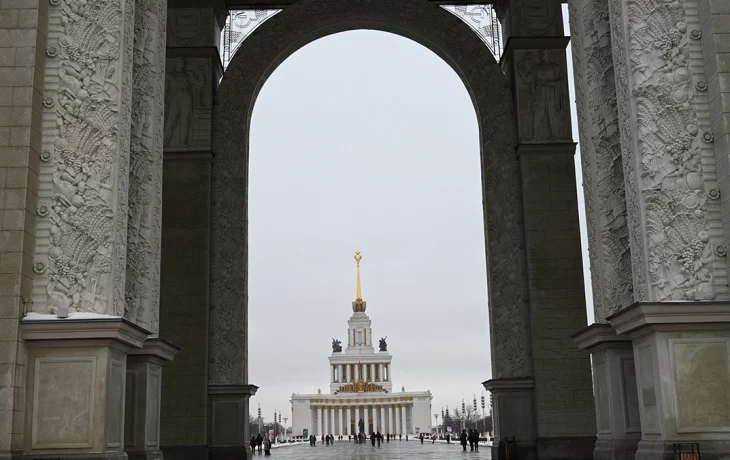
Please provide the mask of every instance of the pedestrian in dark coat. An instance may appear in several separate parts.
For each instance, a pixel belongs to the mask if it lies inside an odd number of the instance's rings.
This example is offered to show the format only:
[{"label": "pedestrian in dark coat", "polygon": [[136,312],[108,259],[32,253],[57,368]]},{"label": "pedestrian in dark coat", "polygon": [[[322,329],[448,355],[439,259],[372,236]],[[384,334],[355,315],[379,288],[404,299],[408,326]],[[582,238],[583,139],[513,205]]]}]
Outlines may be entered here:
[{"label": "pedestrian in dark coat", "polygon": [[424,442],[424,435],[422,432],[420,435],[420,441],[422,445]]},{"label": "pedestrian in dark coat", "polygon": [[256,440],[257,440],[257,445],[259,454],[262,451],[263,439],[262,435],[259,433]]},{"label": "pedestrian in dark coat", "polygon": [[253,453],[255,453],[257,443],[256,438],[256,437],[252,435],[250,440],[250,444],[252,452]]},{"label": "pedestrian in dark coat", "polygon": [[460,436],[460,441],[463,448],[463,451],[466,451],[466,447],[468,438],[466,431],[466,430],[463,429]]},{"label": "pedestrian in dark coat", "polygon": [[271,442],[268,436],[263,439],[264,450],[265,456],[267,456],[271,455]]},{"label": "pedestrian in dark coat", "polygon": [[370,438],[371,444],[375,448],[376,436],[374,432],[371,432]]}]

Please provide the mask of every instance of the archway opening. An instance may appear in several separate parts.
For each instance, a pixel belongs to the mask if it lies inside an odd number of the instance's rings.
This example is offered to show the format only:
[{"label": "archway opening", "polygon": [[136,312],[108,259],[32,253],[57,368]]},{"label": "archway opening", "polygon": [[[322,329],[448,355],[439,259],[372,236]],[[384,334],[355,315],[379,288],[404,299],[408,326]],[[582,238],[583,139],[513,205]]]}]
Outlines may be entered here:
[{"label": "archway opening", "polygon": [[[472,420],[490,414],[481,410],[481,383],[492,375],[489,348],[479,129],[472,101],[462,81],[445,62],[429,50],[410,40],[384,32],[356,30],[319,39],[294,53],[268,78],[256,101],[252,117],[249,180],[249,376],[261,388],[252,401],[252,416],[256,418],[259,403],[265,424],[277,410],[290,415],[291,393],[330,393],[329,355],[331,338],[339,338],[347,349],[348,318],[353,314],[350,303],[355,299],[355,263],[351,258],[355,250],[362,250],[363,295],[372,324],[375,351],[380,337],[387,337],[388,351],[393,354],[392,392],[431,390],[433,398],[426,422],[418,422],[418,429],[429,433],[439,422],[442,407],[460,411],[463,398]],[[479,413],[472,414],[475,394]]]}]

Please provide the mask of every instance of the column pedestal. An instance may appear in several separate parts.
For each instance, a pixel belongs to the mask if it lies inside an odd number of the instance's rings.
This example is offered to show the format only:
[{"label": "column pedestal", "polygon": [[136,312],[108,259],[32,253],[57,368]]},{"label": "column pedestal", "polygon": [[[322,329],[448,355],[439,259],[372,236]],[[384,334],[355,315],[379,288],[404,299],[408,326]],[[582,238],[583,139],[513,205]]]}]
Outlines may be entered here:
[{"label": "column pedestal", "polygon": [[492,459],[505,459],[506,438],[514,438],[517,450],[517,458],[524,460],[532,460],[537,458],[537,449],[534,422],[534,403],[535,381],[529,377],[521,379],[494,379],[483,382],[484,388],[491,392],[493,399],[493,413],[494,443],[492,447]]},{"label": "column pedestal", "polygon": [[141,348],[149,332],[121,318],[111,317],[104,319],[74,320],[24,320],[21,324],[21,333],[27,347],[28,363],[26,373],[24,458],[85,459],[127,459],[123,448],[125,387],[127,353],[134,348]]},{"label": "column pedestal", "polygon": [[609,324],[596,323],[572,336],[580,349],[590,352],[592,357],[593,381],[596,406],[597,438],[593,456],[594,460],[633,460],[641,437],[641,429],[634,357],[631,339],[626,336],[619,336]]},{"label": "column pedestal", "polygon": [[730,457],[730,302],[638,302],[607,318],[618,334],[624,334],[631,338],[634,354],[642,435],[635,458],[642,460],[673,459],[673,443],[699,442],[703,460],[726,459]]},{"label": "column pedestal", "polygon": [[159,338],[151,338],[144,342],[143,348],[131,350],[128,355],[127,360],[124,425],[124,448],[130,460],[155,460],[164,458],[160,449],[160,415],[162,372],[163,363],[172,361],[179,349],[176,345]]},{"label": "column pedestal", "polygon": [[256,392],[258,387],[253,385],[215,384],[208,384],[208,460],[230,460],[251,459],[251,453],[248,444],[250,436],[248,419],[249,409],[249,400]]}]

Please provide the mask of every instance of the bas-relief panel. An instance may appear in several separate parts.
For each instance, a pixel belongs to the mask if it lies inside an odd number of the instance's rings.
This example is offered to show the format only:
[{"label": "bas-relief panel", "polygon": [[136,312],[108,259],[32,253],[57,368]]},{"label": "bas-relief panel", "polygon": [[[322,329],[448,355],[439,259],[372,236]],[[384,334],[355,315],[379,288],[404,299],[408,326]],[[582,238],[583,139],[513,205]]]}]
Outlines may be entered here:
[{"label": "bas-relief panel", "polygon": [[719,194],[708,181],[715,171],[705,170],[702,159],[714,137],[707,127],[701,126],[697,115],[700,86],[693,76],[690,41],[699,37],[688,28],[688,17],[682,1],[646,0],[640,1],[610,0],[612,22],[616,38],[614,50],[619,98],[628,212],[632,245],[632,263],[638,300],[713,300],[716,296],[716,274],[714,268],[716,257],[725,257],[726,251],[721,236],[710,231],[710,215],[718,205]]},{"label": "bas-relief panel", "polygon": [[112,360],[109,363],[109,371],[107,387],[108,395],[107,394],[106,433],[106,440],[108,448],[118,449],[123,447],[123,433],[124,429],[123,420],[123,415],[125,411],[125,400],[126,364],[124,361]]},{"label": "bas-relief panel", "polygon": [[133,58],[133,81],[134,89],[132,100],[129,189],[129,213],[127,237],[127,260],[125,318],[147,329],[156,334],[159,328],[159,302],[162,187],[162,142],[164,109],[163,105],[165,48],[165,24],[166,6],[164,1],[136,0],[135,17],[135,34]]},{"label": "bas-relief panel", "polygon": [[718,431],[730,431],[730,356],[728,351],[730,340],[726,339],[713,340],[691,339],[670,339],[671,363],[674,370],[674,377],[677,413],[677,432]]},{"label": "bas-relief panel", "polygon": [[624,358],[620,358],[619,361],[621,376],[620,374],[622,389],[622,402],[624,405],[624,418],[625,428],[627,432],[641,432],[641,425],[639,409],[639,401],[637,385],[635,362],[634,359]]},{"label": "bas-relief panel", "polygon": [[660,424],[657,403],[657,391],[655,379],[654,362],[654,351],[651,342],[638,345],[635,349],[638,357],[637,373],[638,371],[637,388],[641,389],[639,397],[641,403],[640,410],[644,417],[642,417],[644,434],[660,434]]},{"label": "bas-relief panel", "polygon": [[126,254],[127,201],[131,69],[134,6],[132,0],[102,0],[95,2],[76,0],[50,0],[47,56],[43,143],[38,214],[38,252],[34,269],[37,275],[34,292],[38,294],[36,306],[45,312],[54,313],[60,308],[118,315],[123,314]]},{"label": "bas-relief panel", "polygon": [[579,38],[572,40],[577,104],[578,111],[586,209],[594,301],[595,319],[600,321],[633,302],[633,288],[622,162],[611,39],[607,2],[603,0],[572,0],[570,4],[571,31]]},{"label": "bas-relief panel", "polygon": [[218,44],[214,42],[214,13],[212,8],[170,8],[168,14],[167,43],[168,47],[190,47],[217,46]]},{"label": "bas-relief panel", "polygon": [[35,358],[32,418],[32,434],[31,445],[33,449],[91,448],[93,443],[92,439],[93,421],[95,414],[94,404],[95,400],[96,357],[87,358]]},{"label": "bas-relief panel", "polygon": [[572,142],[569,100],[565,53],[561,50],[541,49],[543,50],[515,50],[514,55],[517,77],[517,98],[519,118],[518,122],[521,141],[559,141]]},{"label": "bas-relief panel", "polygon": [[212,71],[209,59],[180,57],[167,59],[165,107],[164,145],[167,150],[210,149],[211,114],[212,106]]}]

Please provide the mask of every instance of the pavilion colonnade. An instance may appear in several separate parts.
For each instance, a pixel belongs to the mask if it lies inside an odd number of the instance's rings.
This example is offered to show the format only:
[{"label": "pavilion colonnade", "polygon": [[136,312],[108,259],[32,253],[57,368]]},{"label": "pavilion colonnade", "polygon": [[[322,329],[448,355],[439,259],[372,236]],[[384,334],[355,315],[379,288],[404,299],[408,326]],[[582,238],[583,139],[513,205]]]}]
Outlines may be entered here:
[{"label": "pavilion colonnade", "polygon": [[319,436],[330,434],[337,436],[357,435],[359,431],[359,421],[363,419],[366,436],[373,432],[379,432],[385,436],[387,433],[394,434],[405,434],[410,432],[413,407],[412,397],[405,397],[405,401],[394,403],[385,403],[374,400],[354,400],[331,403],[314,402],[311,406],[309,433]]}]

